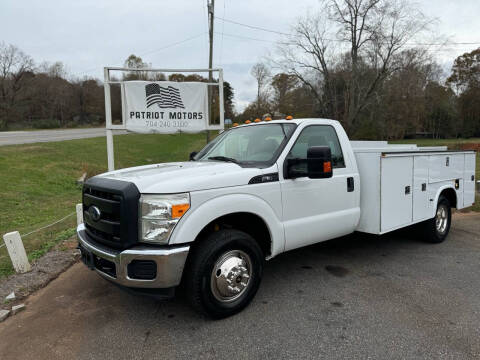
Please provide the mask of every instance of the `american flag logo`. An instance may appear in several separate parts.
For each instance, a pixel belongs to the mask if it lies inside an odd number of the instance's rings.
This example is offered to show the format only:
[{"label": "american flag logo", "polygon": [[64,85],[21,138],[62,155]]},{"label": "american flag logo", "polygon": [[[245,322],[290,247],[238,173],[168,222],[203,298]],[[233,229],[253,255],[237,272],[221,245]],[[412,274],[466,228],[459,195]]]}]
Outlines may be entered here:
[{"label": "american flag logo", "polygon": [[180,94],[179,89],[171,86],[163,87],[156,83],[152,83],[145,86],[146,96],[147,108],[157,103],[160,108],[185,108],[182,101]]}]

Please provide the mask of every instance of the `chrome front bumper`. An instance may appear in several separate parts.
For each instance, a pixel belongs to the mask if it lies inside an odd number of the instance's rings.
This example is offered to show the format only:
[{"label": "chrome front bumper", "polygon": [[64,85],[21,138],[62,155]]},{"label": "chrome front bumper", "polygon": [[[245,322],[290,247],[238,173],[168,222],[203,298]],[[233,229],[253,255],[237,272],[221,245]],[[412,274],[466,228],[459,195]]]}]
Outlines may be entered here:
[{"label": "chrome front bumper", "polygon": [[[105,278],[122,286],[140,288],[168,288],[176,286],[180,284],[181,279],[186,260],[189,250],[189,246],[185,246],[159,249],[155,249],[143,246],[139,246],[123,251],[118,251],[94,244],[89,240],[86,233],[84,224],[80,224],[77,228],[77,236],[79,245],[95,256],[109,261],[115,264],[115,276],[106,273],[95,267],[95,271]],[[133,260],[150,260],[155,262],[157,267],[156,278],[151,280],[135,279],[129,278],[127,268],[128,264]]]}]

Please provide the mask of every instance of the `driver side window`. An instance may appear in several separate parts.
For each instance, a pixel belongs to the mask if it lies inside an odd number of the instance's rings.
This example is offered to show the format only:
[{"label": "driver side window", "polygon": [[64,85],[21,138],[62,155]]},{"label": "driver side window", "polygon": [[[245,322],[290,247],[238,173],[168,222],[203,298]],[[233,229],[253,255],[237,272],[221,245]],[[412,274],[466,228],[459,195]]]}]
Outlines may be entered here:
[{"label": "driver side window", "polygon": [[[329,146],[331,150],[332,160],[332,168],[344,168],[345,164],[342,151],[335,129],[329,125],[311,125],[313,126],[308,126],[304,129],[302,131],[288,155],[287,158],[292,159],[307,160],[307,151],[310,146]],[[306,172],[306,163],[302,163],[304,167]]]}]

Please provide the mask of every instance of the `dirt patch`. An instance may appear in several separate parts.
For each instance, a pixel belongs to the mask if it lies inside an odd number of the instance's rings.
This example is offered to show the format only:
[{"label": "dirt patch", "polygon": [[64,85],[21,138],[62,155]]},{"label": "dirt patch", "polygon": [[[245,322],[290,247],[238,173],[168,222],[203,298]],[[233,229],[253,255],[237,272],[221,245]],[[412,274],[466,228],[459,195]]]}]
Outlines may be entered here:
[{"label": "dirt patch", "polygon": [[[12,305],[16,305],[33,292],[45,286],[51,281],[57,277],[79,259],[79,253],[76,247],[76,240],[72,238],[59,244],[51,251],[47,253],[32,264],[32,270],[24,274],[14,274],[4,279],[0,280],[0,309],[10,309]],[[7,303],[4,302],[5,297],[13,291],[15,292],[16,297],[15,301]]]},{"label": "dirt patch", "polygon": [[461,144],[461,150],[474,150],[478,152],[480,151],[480,143],[463,143],[465,144]]}]

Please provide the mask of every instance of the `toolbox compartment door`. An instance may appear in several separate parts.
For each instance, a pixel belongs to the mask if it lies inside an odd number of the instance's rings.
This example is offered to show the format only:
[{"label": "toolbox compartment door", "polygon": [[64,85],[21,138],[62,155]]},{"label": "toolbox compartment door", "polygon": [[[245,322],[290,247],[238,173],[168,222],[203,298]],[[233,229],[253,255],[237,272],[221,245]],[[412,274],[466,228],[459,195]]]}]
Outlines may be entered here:
[{"label": "toolbox compartment door", "polygon": [[381,160],[381,233],[412,224],[413,186],[412,188],[413,172],[413,156],[396,156],[392,157],[383,157]]},{"label": "toolbox compartment door", "polygon": [[430,155],[429,176],[429,182],[432,183],[463,178],[465,154],[446,153],[448,154]]},{"label": "toolbox compartment door", "polygon": [[463,207],[467,207],[472,205],[475,201],[475,161],[476,153],[470,154],[465,154],[465,160],[464,177],[463,175],[464,181]]},{"label": "toolbox compartment door", "polygon": [[434,203],[430,201],[428,189],[429,169],[429,156],[415,156],[414,159],[413,191],[413,221],[415,222],[427,219],[432,217],[432,205]]}]

